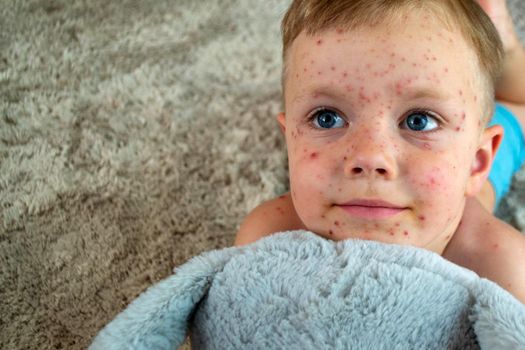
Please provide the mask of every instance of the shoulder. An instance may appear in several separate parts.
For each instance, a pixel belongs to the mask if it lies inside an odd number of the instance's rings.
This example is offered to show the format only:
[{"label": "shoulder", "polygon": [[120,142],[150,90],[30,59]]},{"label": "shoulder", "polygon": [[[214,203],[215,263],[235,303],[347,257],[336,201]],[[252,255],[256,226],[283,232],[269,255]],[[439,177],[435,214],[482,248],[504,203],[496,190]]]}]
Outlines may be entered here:
[{"label": "shoulder", "polygon": [[506,223],[497,218],[476,203],[472,203],[465,211],[462,222],[452,241],[446,258],[457,264],[474,271],[481,277],[489,279],[508,291],[523,303],[525,303],[525,250],[525,235]]},{"label": "shoulder", "polygon": [[494,218],[487,227],[487,231],[484,236],[486,240],[480,242],[479,247],[480,255],[484,258],[479,273],[481,277],[487,278],[497,283],[502,287],[507,290],[525,304],[525,235],[506,223],[496,218]]},{"label": "shoulder", "polygon": [[236,236],[234,245],[236,246],[248,244],[273,233],[290,230],[303,229],[304,227],[296,212],[289,192],[285,194],[262,203],[251,211],[244,219]]}]

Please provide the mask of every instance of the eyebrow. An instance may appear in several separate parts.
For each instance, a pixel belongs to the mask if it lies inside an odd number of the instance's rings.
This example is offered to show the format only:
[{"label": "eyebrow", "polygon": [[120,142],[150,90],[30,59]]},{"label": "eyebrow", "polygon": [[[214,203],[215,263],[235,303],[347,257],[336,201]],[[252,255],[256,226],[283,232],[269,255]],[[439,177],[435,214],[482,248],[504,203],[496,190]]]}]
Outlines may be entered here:
[{"label": "eyebrow", "polygon": [[346,93],[339,91],[339,89],[335,89],[330,85],[326,86],[316,86],[312,89],[308,87],[308,92],[297,95],[293,97],[292,101],[295,102],[298,100],[302,100],[311,97],[316,97],[320,96],[332,98],[337,99],[347,99],[348,97]]},{"label": "eyebrow", "polygon": [[[424,99],[445,100],[449,99],[450,95],[447,91],[433,88],[427,85],[417,85],[406,87],[398,88],[398,84],[393,84],[391,90],[395,91],[396,95],[411,100]],[[330,85],[319,85],[321,86],[316,86],[308,92],[294,96],[292,100],[293,102],[304,99],[308,97],[320,96],[337,99],[348,99],[348,92],[357,93],[359,94],[359,91],[353,87],[351,91],[345,92],[339,89],[335,89]],[[370,94],[367,91],[366,94]]]},{"label": "eyebrow", "polygon": [[435,89],[428,86],[420,86],[414,85],[416,86],[403,88],[404,92],[401,96],[405,96],[409,99],[422,99],[426,98],[440,100],[445,100],[450,98],[450,94],[447,91],[439,89]]}]

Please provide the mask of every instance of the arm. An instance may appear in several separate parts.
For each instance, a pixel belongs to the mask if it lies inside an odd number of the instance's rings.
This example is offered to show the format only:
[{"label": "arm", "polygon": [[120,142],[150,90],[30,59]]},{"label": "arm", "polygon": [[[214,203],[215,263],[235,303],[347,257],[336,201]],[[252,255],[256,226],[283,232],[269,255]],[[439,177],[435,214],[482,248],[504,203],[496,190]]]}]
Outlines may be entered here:
[{"label": "arm", "polygon": [[498,101],[518,104],[525,104],[525,75],[522,74],[525,68],[525,50],[518,37],[510,14],[505,0],[478,0],[478,3],[491,19],[497,30],[502,41],[505,54],[504,64],[501,79],[496,87],[496,97]]},{"label": "arm", "polygon": [[522,73],[525,71],[525,49],[518,41],[516,47],[506,52],[502,76],[496,87],[496,99],[505,102],[509,102],[515,104],[525,104],[525,74]]}]

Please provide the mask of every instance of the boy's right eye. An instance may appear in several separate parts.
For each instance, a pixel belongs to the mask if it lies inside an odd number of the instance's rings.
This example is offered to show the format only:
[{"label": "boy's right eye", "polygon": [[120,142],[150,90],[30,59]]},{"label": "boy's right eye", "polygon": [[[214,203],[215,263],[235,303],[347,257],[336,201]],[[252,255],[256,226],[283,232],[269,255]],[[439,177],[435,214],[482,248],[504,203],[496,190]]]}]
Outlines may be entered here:
[{"label": "boy's right eye", "polygon": [[310,122],[312,123],[314,128],[319,129],[326,129],[341,128],[346,125],[346,121],[336,111],[327,108],[323,108],[316,111],[312,114],[310,118]]}]

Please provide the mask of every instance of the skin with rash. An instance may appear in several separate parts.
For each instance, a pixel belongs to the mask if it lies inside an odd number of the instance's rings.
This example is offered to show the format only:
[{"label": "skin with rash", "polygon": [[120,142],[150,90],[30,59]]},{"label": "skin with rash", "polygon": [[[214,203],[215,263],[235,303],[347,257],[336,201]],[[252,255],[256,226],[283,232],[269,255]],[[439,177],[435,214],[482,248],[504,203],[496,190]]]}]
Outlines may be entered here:
[{"label": "skin with rash", "polygon": [[[489,141],[490,132],[482,132],[479,121],[483,111],[477,101],[482,82],[470,78],[478,76],[475,57],[459,33],[444,30],[439,22],[413,14],[405,17],[403,29],[391,32],[385,25],[349,32],[334,29],[317,36],[299,35],[290,48],[288,60],[288,74],[294,78],[285,81],[285,98],[286,114],[279,115],[279,121],[285,133],[288,149],[291,193],[294,206],[302,222],[311,230],[330,239],[360,238],[425,247],[441,254],[459,223],[465,202],[465,195],[475,190],[481,183],[478,172],[489,166],[486,161],[490,156],[479,159],[477,151],[481,143]],[[407,117],[427,118],[428,130],[414,131],[407,126]],[[383,206],[344,205],[349,202],[386,200],[389,204]],[[320,116],[335,123],[334,127],[324,128],[317,123]],[[396,214],[382,220],[368,220],[365,216],[384,215]],[[414,49],[413,41],[421,43]],[[421,30],[423,21],[427,30]],[[377,50],[379,41],[383,49]]]},{"label": "skin with rash", "polygon": [[[486,208],[493,209],[494,191],[486,180],[503,131],[499,126],[484,129],[487,116],[485,86],[481,80],[480,68],[474,53],[457,30],[448,30],[436,19],[413,13],[392,28],[384,24],[348,31],[333,29],[311,36],[301,33],[290,47],[286,58],[285,109],[277,118],[287,142],[291,192],[261,204],[246,217],[236,237],[235,245],[243,245],[275,232],[305,229],[332,240],[356,238],[416,246],[430,250],[497,283],[525,303],[525,237],[510,226],[494,217]],[[502,103],[525,125],[525,95],[514,92],[525,91],[525,80],[517,73],[525,70],[525,50],[513,39],[506,39],[512,53],[507,56],[503,82],[498,85],[496,95],[513,97]],[[501,10],[501,0],[486,0],[482,5]],[[498,17],[502,21],[511,21],[508,17]],[[500,27],[509,28],[504,22]]]}]

